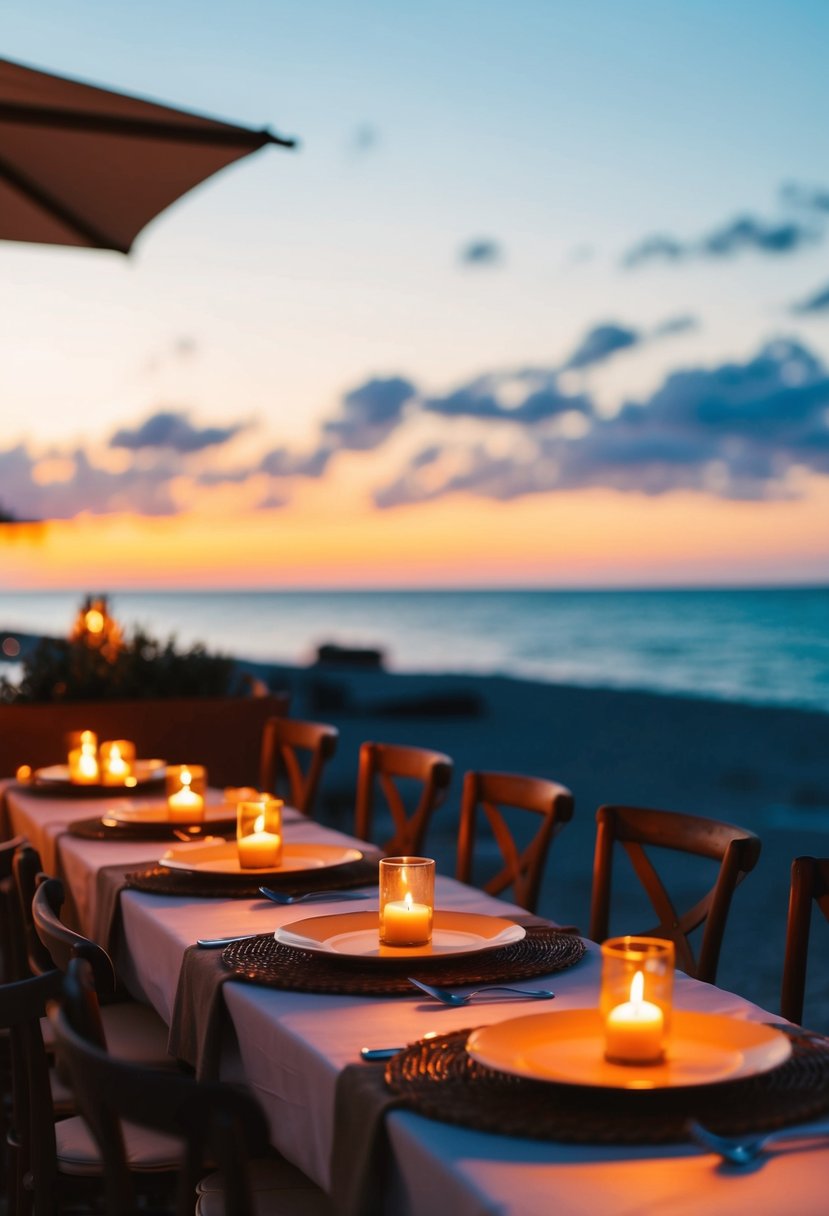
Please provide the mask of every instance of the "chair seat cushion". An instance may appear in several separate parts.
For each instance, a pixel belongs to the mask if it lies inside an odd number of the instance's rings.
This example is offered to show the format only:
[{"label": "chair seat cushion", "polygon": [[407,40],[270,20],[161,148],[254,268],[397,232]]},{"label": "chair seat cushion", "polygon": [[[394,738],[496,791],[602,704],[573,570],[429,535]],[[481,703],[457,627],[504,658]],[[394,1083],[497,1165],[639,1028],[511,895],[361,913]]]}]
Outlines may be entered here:
[{"label": "chair seat cushion", "polygon": [[[129,1167],[137,1172],[156,1173],[175,1171],[180,1167],[185,1145],[182,1140],[123,1121],[122,1125]],[[55,1128],[58,1168],[60,1173],[75,1176],[98,1176],[102,1174],[102,1163],[100,1154],[89,1127],[81,1117],[76,1116],[56,1123]]]},{"label": "chair seat cushion", "polygon": [[163,1020],[150,1006],[132,1000],[101,1006],[101,1015],[108,1049],[111,1055],[133,1062],[145,1063],[156,1068],[177,1068],[177,1062],[168,1053],[167,1046],[169,1031]]},{"label": "chair seat cushion", "polygon": [[[282,1216],[333,1216],[335,1209],[329,1197],[301,1171],[281,1157],[254,1160],[250,1164],[250,1179],[254,1208],[252,1216],[271,1216],[277,1212]],[[220,1172],[215,1172],[202,1179],[197,1188],[196,1216],[225,1216],[223,1181]]]}]

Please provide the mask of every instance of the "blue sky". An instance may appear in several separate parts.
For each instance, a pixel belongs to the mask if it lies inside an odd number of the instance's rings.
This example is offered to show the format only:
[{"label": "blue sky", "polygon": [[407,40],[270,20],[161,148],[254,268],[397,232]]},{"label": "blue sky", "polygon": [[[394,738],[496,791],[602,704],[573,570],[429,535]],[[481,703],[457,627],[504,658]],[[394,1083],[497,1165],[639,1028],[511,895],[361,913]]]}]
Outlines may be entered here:
[{"label": "blue sky", "polygon": [[[236,3],[6,4],[3,51],[8,58],[300,138],[300,152],[263,151],[208,182],[151,223],[131,257],[0,243],[4,347],[0,466],[19,503],[33,515],[212,510],[314,511],[312,480],[368,509],[397,510],[460,492],[499,500],[592,487],[657,495],[683,490],[714,497],[768,500],[811,494],[802,478],[823,480],[829,313],[820,298],[829,285],[829,168],[825,167],[829,6],[816,3],[556,3]],[[777,411],[749,451],[745,416],[711,443],[698,414],[713,386],[736,378],[738,402],[760,366]],[[543,437],[519,410],[542,387],[575,406],[547,414]],[[684,459],[666,453],[679,432],[665,405],[678,386],[700,397],[681,406]],[[624,405],[640,406],[655,429],[633,458]],[[791,388],[803,423],[796,436],[786,422]],[[701,454],[689,473],[690,430]],[[770,372],[761,351],[784,352]],[[519,406],[506,428],[497,414]],[[829,574],[829,552],[814,555]],[[206,433],[227,438],[199,446]]]}]

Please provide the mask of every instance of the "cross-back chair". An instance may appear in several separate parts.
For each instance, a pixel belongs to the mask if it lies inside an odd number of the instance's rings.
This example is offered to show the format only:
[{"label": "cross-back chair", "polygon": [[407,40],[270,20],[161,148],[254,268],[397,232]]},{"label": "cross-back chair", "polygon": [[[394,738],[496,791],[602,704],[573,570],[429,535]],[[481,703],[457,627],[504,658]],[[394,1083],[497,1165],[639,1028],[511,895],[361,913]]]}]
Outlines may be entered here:
[{"label": "cross-back chair", "polygon": [[817,906],[829,922],[829,858],[801,857],[795,858],[792,864],[781,997],[781,1015],[794,1023],[802,1023],[806,981],[807,962],[813,904]]},{"label": "cross-back chair", "polygon": [[[176,1062],[167,1050],[168,1027],[150,1006],[131,999],[119,999],[116,973],[111,959],[102,946],[65,925],[60,916],[64,901],[64,888],[61,880],[41,875],[31,900],[31,916],[34,936],[44,955],[30,956],[33,972],[38,973],[55,968],[65,973],[72,958],[82,957],[88,960],[93,969],[101,1012],[101,1017],[110,1049],[116,1056],[157,1068],[176,1069]],[[44,956],[48,963],[43,966]]]},{"label": "cross-back chair", "polygon": [[[480,811],[490,828],[502,862],[500,868],[483,883],[483,890],[490,894],[499,895],[511,888],[513,901],[531,912],[536,910],[547,857],[552,840],[572,817],[574,806],[572,794],[564,786],[549,780],[526,775],[483,771],[470,771],[465,774],[462,794],[456,870],[457,878],[467,883],[474,882],[476,837]],[[508,810],[517,810],[538,821],[531,840],[520,848],[507,821]]]},{"label": "cross-back chair", "polygon": [[[98,1144],[105,1169],[106,1210],[112,1216],[127,1216],[136,1211],[135,1179],[128,1163],[124,1132],[127,1123],[177,1138],[181,1143],[175,1210],[176,1216],[192,1216],[195,1201],[195,1216],[252,1216],[257,1212],[301,1213],[305,1216],[331,1216],[329,1199],[300,1172],[280,1158],[268,1157],[268,1126],[260,1107],[246,1090],[225,1084],[198,1081],[187,1075],[149,1070],[115,1059],[106,1052],[98,1017],[92,972],[86,960],[71,960],[65,979],[61,1004],[50,1011],[59,1059],[65,1063],[82,1112]],[[207,1168],[215,1169],[219,1170],[205,1177]]]},{"label": "cross-back chair", "polygon": [[[675,943],[677,966],[688,974],[709,983],[714,983],[729,909],[736,887],[757,863],[762,841],[752,832],[724,822],[678,812],[630,806],[606,805],[598,809],[589,936],[598,942],[608,937],[614,845],[618,844],[625,850],[659,920],[651,930],[629,930],[670,940]],[[651,846],[706,858],[720,863],[714,885],[688,910],[679,914],[646,849]],[[694,957],[689,935],[700,926],[704,926],[698,957]]]},{"label": "cross-back chair", "polygon": [[324,768],[335,752],[339,733],[335,726],[283,717],[275,716],[268,719],[263,727],[260,767],[260,790],[277,794],[306,815],[314,815],[315,801]]},{"label": "cross-back chair", "polygon": [[[451,778],[453,765],[451,759],[443,753],[412,746],[371,742],[365,742],[360,746],[355,819],[355,834],[362,839],[371,841],[378,789],[382,794],[392,820],[393,834],[382,846],[388,855],[415,855],[421,853],[426,833],[432,816],[445,798]],[[421,787],[414,810],[408,810],[401,784],[414,783]]]},{"label": "cross-back chair", "polygon": [[0,982],[8,982],[25,976],[27,966],[22,941],[20,920],[13,866],[15,854],[26,843],[23,837],[18,836],[0,843]]}]

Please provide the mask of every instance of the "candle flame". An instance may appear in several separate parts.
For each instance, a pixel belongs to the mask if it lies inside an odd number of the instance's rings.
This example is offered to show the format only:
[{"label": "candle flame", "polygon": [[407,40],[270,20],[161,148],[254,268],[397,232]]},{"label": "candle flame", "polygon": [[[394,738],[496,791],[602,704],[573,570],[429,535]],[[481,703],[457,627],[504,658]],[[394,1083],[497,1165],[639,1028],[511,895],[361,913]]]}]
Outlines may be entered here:
[{"label": "candle flame", "polygon": [[86,730],[81,733],[81,746],[84,751],[95,747],[95,736],[93,732],[88,730]]},{"label": "candle flame", "polygon": [[407,911],[411,911],[413,906],[413,898],[411,892],[407,891],[404,900],[405,907]]},{"label": "candle flame", "polygon": [[265,815],[264,812],[257,817],[254,823],[254,833],[261,833],[265,831]]},{"label": "candle flame", "polygon": [[182,768],[179,778],[182,788],[189,787],[192,781],[192,775],[188,768]]},{"label": "candle flame", "polygon": [[631,984],[630,993],[630,1001],[635,1005],[641,1005],[643,1001],[644,991],[644,973],[640,970],[634,974]]},{"label": "candle flame", "polygon": [[113,743],[110,752],[110,764],[122,761],[121,753],[117,743]]}]

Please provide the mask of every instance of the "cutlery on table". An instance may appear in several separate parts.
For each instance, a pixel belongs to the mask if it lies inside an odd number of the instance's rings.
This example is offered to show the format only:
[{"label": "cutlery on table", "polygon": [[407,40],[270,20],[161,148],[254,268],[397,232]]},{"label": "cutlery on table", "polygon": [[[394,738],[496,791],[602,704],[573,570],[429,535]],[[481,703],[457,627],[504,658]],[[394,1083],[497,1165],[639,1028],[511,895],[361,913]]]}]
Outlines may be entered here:
[{"label": "cutlery on table", "polygon": [[286,906],[300,903],[318,901],[325,902],[366,900],[372,898],[372,894],[344,890],[322,891],[317,891],[296,895],[289,895],[266,886],[260,886],[259,890],[261,894],[275,903]]},{"label": "cutlery on table", "polygon": [[695,1120],[689,1120],[686,1129],[690,1137],[701,1147],[716,1153],[727,1163],[738,1166],[747,1166],[755,1162],[762,1156],[765,1146],[785,1139],[802,1141],[821,1140],[829,1141],[829,1133],[825,1130],[810,1131],[789,1127],[762,1134],[739,1136],[723,1136],[715,1133]]},{"label": "cutlery on table", "polygon": [[257,936],[257,933],[247,933],[247,934],[211,939],[197,939],[196,946],[209,949],[223,947],[241,941],[247,940]]},{"label": "cutlery on table", "polygon": [[552,999],[556,995],[550,990],[530,990],[513,987],[497,985],[491,985],[480,988],[466,994],[461,994],[444,987],[429,985],[412,977],[407,977],[409,982],[439,1002],[451,1006],[462,1006],[471,1002],[473,998],[493,993],[502,993],[511,994],[516,998],[533,1000]]},{"label": "cutlery on table", "polygon": [[[360,1051],[361,1058],[365,1061],[371,1061],[388,1060],[402,1051],[405,1050],[405,1046],[390,1046],[386,1047],[362,1047]],[[423,1040],[429,1040],[439,1037],[439,1032],[435,1031],[428,1031],[422,1037]]]}]

